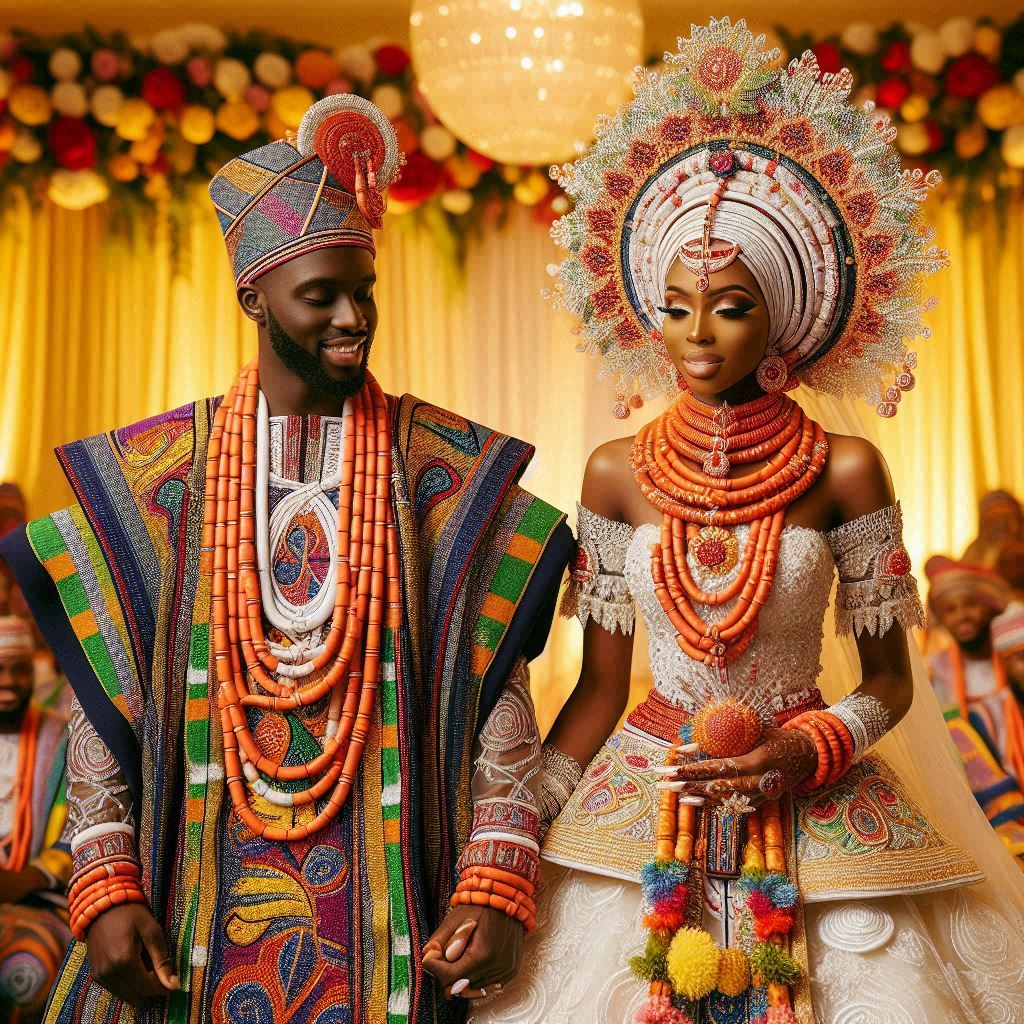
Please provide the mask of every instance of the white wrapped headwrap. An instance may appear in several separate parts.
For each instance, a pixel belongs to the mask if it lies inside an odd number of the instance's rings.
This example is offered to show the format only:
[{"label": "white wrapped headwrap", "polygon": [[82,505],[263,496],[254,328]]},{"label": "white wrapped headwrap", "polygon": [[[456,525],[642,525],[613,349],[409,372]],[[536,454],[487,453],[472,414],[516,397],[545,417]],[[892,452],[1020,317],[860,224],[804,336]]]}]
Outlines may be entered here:
[{"label": "white wrapped headwrap", "polygon": [[[733,155],[737,167],[712,217],[712,237],[740,246],[740,259],[751,272],[764,296],[769,311],[770,345],[791,366],[811,361],[835,335],[834,329],[840,313],[840,265],[848,253],[840,253],[838,221],[820,197],[809,198],[807,186],[787,164],[738,149]],[[638,197],[628,238],[627,259],[638,304],[652,328],[660,329],[664,318],[655,308],[664,303],[664,282],[683,245],[698,249],[710,198],[723,179],[708,168],[714,150],[702,147],[664,169]]]},{"label": "white wrapped headwrap", "polygon": [[15,616],[0,616],[0,656],[15,658],[20,657],[31,658],[34,654],[35,647],[30,626],[26,621]]}]

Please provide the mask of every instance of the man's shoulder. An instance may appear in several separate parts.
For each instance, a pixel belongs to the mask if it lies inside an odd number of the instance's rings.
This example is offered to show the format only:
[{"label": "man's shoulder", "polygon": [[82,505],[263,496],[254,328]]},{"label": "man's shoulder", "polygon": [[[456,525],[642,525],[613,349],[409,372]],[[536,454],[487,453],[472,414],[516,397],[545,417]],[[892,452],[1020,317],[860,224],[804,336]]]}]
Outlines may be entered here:
[{"label": "man's shoulder", "polygon": [[533,450],[526,442],[451,410],[407,393],[392,399],[395,412],[396,440],[400,448],[411,453],[418,448],[446,448],[472,459],[479,457],[487,446],[497,441],[508,442]]}]

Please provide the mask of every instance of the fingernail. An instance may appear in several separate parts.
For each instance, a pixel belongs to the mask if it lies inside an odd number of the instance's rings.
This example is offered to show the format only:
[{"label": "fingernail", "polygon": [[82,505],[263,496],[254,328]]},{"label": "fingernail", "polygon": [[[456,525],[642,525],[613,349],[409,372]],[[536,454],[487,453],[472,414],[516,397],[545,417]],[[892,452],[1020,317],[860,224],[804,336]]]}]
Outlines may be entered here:
[{"label": "fingernail", "polygon": [[445,951],[445,958],[449,961],[457,959],[461,955],[465,948],[466,942],[465,938],[459,937],[449,944]]},{"label": "fingernail", "polygon": [[470,984],[469,979],[464,979],[457,980],[452,986],[451,991],[453,995],[460,995]]},{"label": "fingernail", "polygon": [[501,983],[496,983],[494,987],[495,987],[495,991],[501,991],[503,987]]},{"label": "fingernail", "polygon": [[687,744],[681,745],[676,748],[679,753],[686,754],[690,754],[699,752],[701,746],[697,743],[689,743]]},{"label": "fingernail", "polygon": [[424,952],[422,959],[424,963],[432,959],[440,957],[440,952],[436,948],[432,948]]},{"label": "fingernail", "polygon": [[670,775],[674,774],[679,770],[679,766],[675,765],[664,765],[660,766],[654,766],[651,770],[654,774],[661,775]]},{"label": "fingernail", "polygon": [[688,805],[697,806],[702,806],[706,803],[705,798],[697,796],[684,796],[680,798],[680,802]]},{"label": "fingernail", "polygon": [[682,782],[660,782],[656,784],[656,789],[664,791],[675,792],[682,792],[684,789],[686,784]]},{"label": "fingernail", "polygon": [[455,937],[467,935],[476,928],[477,922],[475,919],[470,919],[458,927],[455,932],[453,937]]}]

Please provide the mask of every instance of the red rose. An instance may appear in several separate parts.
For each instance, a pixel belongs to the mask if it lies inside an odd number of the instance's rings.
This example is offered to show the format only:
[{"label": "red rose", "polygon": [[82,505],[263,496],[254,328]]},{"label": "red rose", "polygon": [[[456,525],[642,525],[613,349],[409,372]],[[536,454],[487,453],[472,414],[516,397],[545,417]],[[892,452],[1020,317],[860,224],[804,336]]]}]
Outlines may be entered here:
[{"label": "red rose", "polygon": [[895,40],[890,43],[882,57],[880,62],[883,69],[892,74],[903,73],[910,70],[911,65],[909,44],[902,40]]},{"label": "red rose", "polygon": [[842,55],[838,46],[828,40],[820,42],[813,47],[813,51],[820,69],[823,73],[838,73],[844,66]]},{"label": "red rose", "polygon": [[971,52],[953,61],[946,70],[945,85],[947,93],[951,96],[967,99],[976,99],[999,81],[998,69],[990,62],[979,54]]},{"label": "red rose", "polygon": [[434,162],[420,150],[408,155],[407,162],[402,170],[400,178],[389,188],[388,193],[395,201],[408,204],[419,204],[425,202],[439,189],[443,182],[443,170],[440,164]]},{"label": "red rose", "polygon": [[944,135],[942,129],[934,120],[929,119],[924,122],[924,126],[928,136],[928,146],[926,150],[927,153],[934,153],[942,147],[944,140]]},{"label": "red rose", "polygon": [[158,112],[178,110],[185,106],[186,90],[183,82],[171,68],[159,67],[151,70],[144,76],[142,84],[142,98]]},{"label": "red rose", "polygon": [[12,77],[17,84],[25,84],[33,79],[35,72],[35,68],[31,59],[27,56],[21,55],[13,58],[10,62],[9,67],[9,71]]},{"label": "red rose", "polygon": [[471,148],[467,148],[465,155],[467,160],[484,173],[492,169],[495,165],[495,161]]},{"label": "red rose", "polygon": [[410,64],[410,55],[403,47],[393,44],[385,44],[377,49],[374,54],[377,65],[383,75],[393,77],[401,75]]},{"label": "red rose", "polygon": [[904,79],[897,77],[891,77],[885,79],[878,84],[876,92],[876,101],[879,106],[887,109],[894,110],[898,108],[910,94],[910,86]]},{"label": "red rose", "polygon": [[80,170],[94,167],[96,162],[96,140],[92,131],[81,119],[69,117],[59,117],[51,122],[48,129],[48,144],[56,162],[60,167],[72,170]]}]

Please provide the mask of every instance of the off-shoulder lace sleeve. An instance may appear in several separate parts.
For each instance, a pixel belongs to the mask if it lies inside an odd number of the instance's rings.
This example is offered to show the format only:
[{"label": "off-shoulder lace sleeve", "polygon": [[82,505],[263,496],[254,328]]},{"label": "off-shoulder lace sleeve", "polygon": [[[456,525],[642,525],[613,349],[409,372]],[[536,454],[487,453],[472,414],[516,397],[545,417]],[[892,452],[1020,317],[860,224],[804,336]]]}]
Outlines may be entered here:
[{"label": "off-shoulder lace sleeve", "polygon": [[839,573],[835,612],[837,632],[858,636],[865,631],[874,636],[883,636],[896,622],[905,629],[924,625],[924,615],[916,581],[911,572],[910,560],[903,543],[902,513],[898,503],[843,524],[826,535]]},{"label": "off-shoulder lace sleeve", "polygon": [[608,519],[577,503],[577,550],[561,609],[562,614],[567,617],[576,616],[584,627],[591,618],[611,633],[620,628],[623,634],[632,634],[636,608],[623,575],[627,549],[634,533],[630,525]]}]

